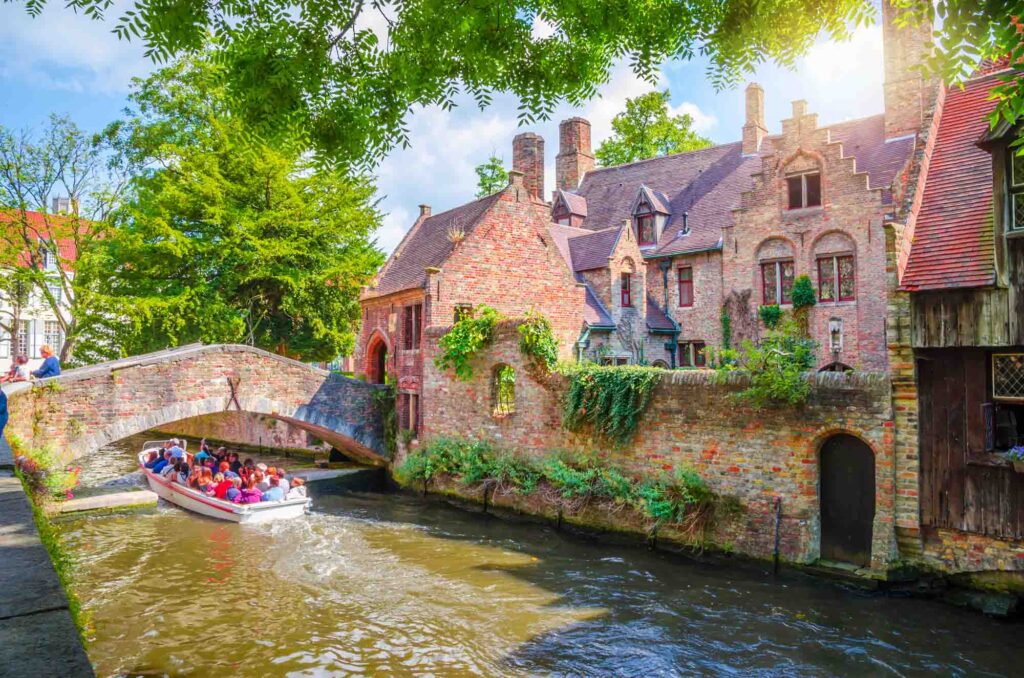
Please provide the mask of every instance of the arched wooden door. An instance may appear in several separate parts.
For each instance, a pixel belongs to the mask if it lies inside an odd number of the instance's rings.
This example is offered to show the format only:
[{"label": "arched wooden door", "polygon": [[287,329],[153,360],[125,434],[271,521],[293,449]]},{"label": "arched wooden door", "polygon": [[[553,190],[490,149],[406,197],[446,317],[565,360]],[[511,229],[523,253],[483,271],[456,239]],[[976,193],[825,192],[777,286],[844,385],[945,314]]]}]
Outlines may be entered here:
[{"label": "arched wooden door", "polygon": [[840,434],[827,439],[820,449],[820,476],[821,558],[866,566],[870,564],[875,502],[875,469],[874,456],[869,446],[852,435]]},{"label": "arched wooden door", "polygon": [[387,346],[383,340],[376,336],[371,342],[368,353],[367,370],[367,380],[371,383],[382,384],[386,382],[387,368]]}]

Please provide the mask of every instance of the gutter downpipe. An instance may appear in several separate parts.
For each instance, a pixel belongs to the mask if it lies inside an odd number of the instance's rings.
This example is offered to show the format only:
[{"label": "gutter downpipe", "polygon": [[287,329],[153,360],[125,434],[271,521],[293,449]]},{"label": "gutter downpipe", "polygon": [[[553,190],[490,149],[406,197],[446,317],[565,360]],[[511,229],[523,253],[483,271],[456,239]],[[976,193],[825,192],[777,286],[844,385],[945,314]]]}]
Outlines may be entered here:
[{"label": "gutter downpipe", "polygon": [[668,274],[672,266],[672,258],[663,258],[658,263],[663,275],[663,302],[664,300],[663,312],[672,324],[673,328],[670,341],[666,343],[665,347],[668,351],[670,355],[670,369],[676,369],[676,355],[677,351],[675,350],[680,332],[680,327],[668,311],[669,303],[668,299],[669,295],[668,290]]}]

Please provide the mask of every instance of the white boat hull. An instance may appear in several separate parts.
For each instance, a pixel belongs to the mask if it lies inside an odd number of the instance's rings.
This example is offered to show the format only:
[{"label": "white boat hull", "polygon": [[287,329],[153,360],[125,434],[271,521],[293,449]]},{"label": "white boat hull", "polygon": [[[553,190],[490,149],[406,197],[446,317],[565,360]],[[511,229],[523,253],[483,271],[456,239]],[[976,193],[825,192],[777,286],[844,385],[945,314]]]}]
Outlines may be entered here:
[{"label": "white boat hull", "polygon": [[212,518],[240,523],[253,524],[298,517],[304,514],[310,502],[308,498],[291,499],[253,504],[237,504],[207,496],[191,488],[184,486],[153,473],[143,465],[148,450],[139,455],[140,469],[147,480],[151,490],[161,498],[180,507]]}]

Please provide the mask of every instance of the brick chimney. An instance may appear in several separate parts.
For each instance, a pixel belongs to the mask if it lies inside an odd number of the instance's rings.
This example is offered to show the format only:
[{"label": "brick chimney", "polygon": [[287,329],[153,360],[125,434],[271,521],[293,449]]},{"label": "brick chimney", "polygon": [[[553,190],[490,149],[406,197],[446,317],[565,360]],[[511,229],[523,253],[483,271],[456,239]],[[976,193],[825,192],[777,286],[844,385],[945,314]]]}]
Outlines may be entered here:
[{"label": "brick chimney", "polygon": [[52,200],[51,214],[78,214],[78,201],[67,197],[54,197]]},{"label": "brick chimney", "polygon": [[532,132],[526,132],[513,137],[513,170],[523,173],[523,186],[532,197],[542,199],[544,187],[544,141],[542,137]]},{"label": "brick chimney", "polygon": [[559,128],[559,152],[556,158],[556,189],[573,191],[578,187],[585,174],[593,169],[595,165],[595,160],[591,148],[591,124],[585,118],[574,117],[561,122]]},{"label": "brick chimney", "polygon": [[427,204],[419,204],[419,213],[421,218],[428,218],[431,214],[431,206]]},{"label": "brick chimney", "polygon": [[745,93],[745,123],[742,129],[742,154],[751,156],[759,151],[763,140],[767,133],[765,121],[764,90],[758,83],[752,82],[747,87]]},{"label": "brick chimney", "polygon": [[884,61],[885,136],[890,139],[917,133],[921,128],[925,102],[926,83],[921,74],[915,67],[923,62],[930,53],[932,26],[926,22],[918,27],[898,27],[895,20],[901,11],[892,6],[891,0],[882,0],[882,22]]}]

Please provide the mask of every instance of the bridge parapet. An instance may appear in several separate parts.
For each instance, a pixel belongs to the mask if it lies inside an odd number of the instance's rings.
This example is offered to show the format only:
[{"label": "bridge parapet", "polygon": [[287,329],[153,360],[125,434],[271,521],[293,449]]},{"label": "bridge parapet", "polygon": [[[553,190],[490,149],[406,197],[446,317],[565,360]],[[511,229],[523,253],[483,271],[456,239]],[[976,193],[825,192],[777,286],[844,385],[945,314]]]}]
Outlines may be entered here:
[{"label": "bridge parapet", "polygon": [[11,417],[7,430],[34,446],[51,445],[65,460],[90,453],[113,441],[159,426],[201,415],[234,410],[269,416],[292,424],[365,461],[378,464],[386,462],[387,456],[380,406],[373,393],[385,388],[331,373],[248,345],[192,345],[66,371],[61,376],[32,384],[25,383],[6,386]]}]

